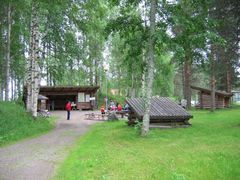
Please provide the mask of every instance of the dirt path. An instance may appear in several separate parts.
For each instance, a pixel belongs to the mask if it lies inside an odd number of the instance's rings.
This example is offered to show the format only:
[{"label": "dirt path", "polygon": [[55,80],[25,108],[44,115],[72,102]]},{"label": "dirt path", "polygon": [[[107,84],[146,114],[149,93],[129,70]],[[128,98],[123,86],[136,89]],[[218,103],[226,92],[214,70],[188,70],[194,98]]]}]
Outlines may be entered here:
[{"label": "dirt path", "polygon": [[22,180],[43,180],[50,179],[54,174],[57,166],[68,154],[70,148],[78,138],[86,132],[92,124],[96,123],[96,121],[90,121],[84,120],[84,114],[88,112],[73,111],[71,115],[71,120],[69,121],[66,120],[66,112],[62,111],[55,111],[52,115],[59,117],[59,120],[55,129],[49,133],[36,138],[25,140],[15,144],[6,147],[0,148],[0,180],[16,180],[14,179]]}]

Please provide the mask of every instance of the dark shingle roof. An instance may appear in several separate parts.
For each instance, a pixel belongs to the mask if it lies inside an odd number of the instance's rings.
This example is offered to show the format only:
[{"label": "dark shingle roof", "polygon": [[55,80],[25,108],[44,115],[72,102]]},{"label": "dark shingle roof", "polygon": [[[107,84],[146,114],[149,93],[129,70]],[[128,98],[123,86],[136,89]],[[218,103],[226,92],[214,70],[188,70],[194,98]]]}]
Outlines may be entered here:
[{"label": "dark shingle roof", "polygon": [[[183,108],[175,102],[170,99],[171,98],[165,97],[154,97],[151,99],[150,118],[151,119],[170,119],[168,120],[175,119],[185,119],[187,120],[193,117],[191,115]],[[136,115],[138,118],[142,119],[142,118],[144,114],[144,102],[143,98],[128,98],[130,99],[126,99],[126,100],[129,105],[131,109]]]},{"label": "dark shingle roof", "polygon": [[96,92],[99,88],[99,86],[41,86],[40,89],[41,94],[43,91],[44,93],[51,92],[73,92],[88,91],[92,91]]},{"label": "dark shingle roof", "polygon": [[[221,91],[217,90],[214,92],[218,95],[226,97],[229,97],[233,96],[233,93],[229,93],[225,91]],[[199,87],[195,86],[191,86],[192,89],[198,90],[203,92],[207,94],[211,94],[211,90],[209,89]]]}]

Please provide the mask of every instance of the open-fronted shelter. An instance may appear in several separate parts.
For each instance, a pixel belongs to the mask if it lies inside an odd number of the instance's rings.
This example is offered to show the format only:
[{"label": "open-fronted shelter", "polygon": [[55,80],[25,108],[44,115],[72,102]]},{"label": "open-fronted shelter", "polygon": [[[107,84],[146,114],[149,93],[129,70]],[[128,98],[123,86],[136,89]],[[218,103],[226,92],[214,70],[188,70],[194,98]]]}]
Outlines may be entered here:
[{"label": "open-fronted shelter", "polygon": [[[197,108],[206,109],[211,108],[211,90],[209,89],[193,86],[191,86],[191,88],[198,91],[198,100],[199,102],[197,106],[196,106]],[[215,90],[215,107],[218,108],[225,108],[230,106],[230,102],[231,98],[233,95],[232,93],[228,93],[224,91]]]},{"label": "open-fronted shelter", "polygon": [[39,94],[46,96],[48,98],[47,103],[47,109],[52,110],[63,110],[65,109],[65,105],[67,101],[71,101],[72,105],[74,109],[85,110],[89,110],[94,108],[95,104],[96,97],[96,93],[99,88],[99,86],[41,86],[40,89]]},{"label": "open-fronted shelter", "polygon": [[[189,119],[193,117],[192,115],[191,115],[183,108],[175,102],[170,99],[171,98],[165,97],[154,97],[151,99],[150,116],[150,123],[155,124],[153,123],[158,123],[162,124],[166,123],[177,124],[177,123],[185,125],[190,125],[189,120]],[[126,99],[126,100],[129,105],[131,110],[129,114],[129,121],[132,122],[136,120],[137,119],[142,120],[144,115],[144,99],[142,98],[128,98],[130,99]]]}]

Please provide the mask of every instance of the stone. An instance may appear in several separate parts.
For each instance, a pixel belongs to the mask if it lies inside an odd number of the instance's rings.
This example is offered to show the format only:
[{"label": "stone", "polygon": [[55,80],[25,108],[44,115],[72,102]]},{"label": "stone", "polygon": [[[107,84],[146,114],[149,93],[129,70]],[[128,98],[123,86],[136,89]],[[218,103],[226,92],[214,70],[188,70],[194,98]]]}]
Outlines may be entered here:
[{"label": "stone", "polygon": [[110,113],[109,111],[108,118],[109,121],[118,120],[118,118],[115,112],[113,111],[111,111]]}]

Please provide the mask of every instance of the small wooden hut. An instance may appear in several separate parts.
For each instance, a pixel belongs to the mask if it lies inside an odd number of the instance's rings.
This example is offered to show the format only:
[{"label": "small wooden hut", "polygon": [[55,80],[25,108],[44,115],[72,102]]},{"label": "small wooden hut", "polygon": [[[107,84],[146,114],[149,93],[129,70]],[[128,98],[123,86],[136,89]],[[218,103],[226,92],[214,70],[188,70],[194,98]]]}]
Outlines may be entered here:
[{"label": "small wooden hut", "polygon": [[[191,88],[198,91],[198,100],[199,102],[197,106],[195,107],[202,109],[207,109],[211,108],[211,91],[210,89],[200,88],[202,87],[191,86]],[[230,102],[231,98],[233,95],[232,93],[228,93],[224,91],[217,91],[219,90],[215,91],[215,104],[216,108],[226,108],[230,106]]]},{"label": "small wooden hut", "polygon": [[[167,124],[171,124],[177,125],[175,124],[184,125],[190,125],[189,120],[189,119],[193,117],[193,116],[188,113],[187,111],[175,102],[170,99],[171,98],[165,97],[154,97],[151,99],[150,116],[150,124],[157,124],[162,125]],[[144,115],[144,102],[143,98],[129,98],[131,99],[126,99],[126,100],[129,105],[131,110],[129,114],[129,124],[137,119],[142,120]]]},{"label": "small wooden hut", "polygon": [[38,102],[37,109],[40,110],[46,110],[47,108],[47,102],[48,98],[47,97],[40,94],[38,96]]},{"label": "small wooden hut", "polygon": [[48,98],[47,103],[47,109],[52,110],[63,110],[65,109],[65,105],[67,101],[71,101],[72,105],[74,109],[85,110],[89,110],[94,108],[95,104],[96,97],[96,93],[99,88],[98,86],[41,86],[40,89],[39,93],[47,97]]}]

